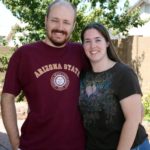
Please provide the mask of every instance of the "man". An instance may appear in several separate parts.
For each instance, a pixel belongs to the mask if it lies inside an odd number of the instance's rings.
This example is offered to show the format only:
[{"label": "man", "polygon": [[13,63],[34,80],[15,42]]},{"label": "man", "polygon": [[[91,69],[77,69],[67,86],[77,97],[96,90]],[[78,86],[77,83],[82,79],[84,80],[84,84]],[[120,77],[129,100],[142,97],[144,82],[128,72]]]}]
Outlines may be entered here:
[{"label": "man", "polygon": [[[86,66],[86,62],[81,45],[68,42],[75,25],[76,11],[74,7],[69,2],[63,1],[56,1],[50,4],[45,19],[45,25],[47,33],[46,39],[20,47],[13,55],[10,60],[5,79],[1,101],[3,121],[7,131],[13,150],[17,150],[19,148],[22,150],[84,150],[84,145],[85,141],[81,118],[78,108],[79,84],[79,76],[81,71]],[[22,89],[27,99],[30,111],[24,124],[21,130],[21,135],[19,138],[19,134],[17,124],[15,105],[15,97],[19,94]]]}]

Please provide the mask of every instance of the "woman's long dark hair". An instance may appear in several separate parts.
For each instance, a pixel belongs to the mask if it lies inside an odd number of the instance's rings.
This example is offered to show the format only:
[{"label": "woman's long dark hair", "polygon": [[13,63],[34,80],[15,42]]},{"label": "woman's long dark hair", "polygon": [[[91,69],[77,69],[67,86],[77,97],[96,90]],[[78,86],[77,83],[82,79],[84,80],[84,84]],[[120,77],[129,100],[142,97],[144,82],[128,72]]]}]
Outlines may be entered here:
[{"label": "woman's long dark hair", "polygon": [[117,54],[114,47],[109,35],[108,31],[107,30],[102,24],[94,22],[95,23],[91,23],[86,26],[85,27],[82,31],[81,34],[81,39],[83,44],[84,42],[84,35],[87,30],[91,29],[95,29],[102,34],[105,39],[109,44],[108,48],[107,49],[107,53],[109,58],[114,61],[118,62],[122,62],[118,55]]}]

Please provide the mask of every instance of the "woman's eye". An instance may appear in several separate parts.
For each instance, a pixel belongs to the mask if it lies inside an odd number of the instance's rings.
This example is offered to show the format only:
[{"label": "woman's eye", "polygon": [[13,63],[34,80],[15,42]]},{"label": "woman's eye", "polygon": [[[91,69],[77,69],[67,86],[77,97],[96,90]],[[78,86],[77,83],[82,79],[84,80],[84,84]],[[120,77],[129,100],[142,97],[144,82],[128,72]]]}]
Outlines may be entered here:
[{"label": "woman's eye", "polygon": [[85,43],[89,43],[91,42],[87,40],[85,41],[83,42]]},{"label": "woman's eye", "polygon": [[96,39],[96,42],[100,42],[101,40],[100,39]]}]

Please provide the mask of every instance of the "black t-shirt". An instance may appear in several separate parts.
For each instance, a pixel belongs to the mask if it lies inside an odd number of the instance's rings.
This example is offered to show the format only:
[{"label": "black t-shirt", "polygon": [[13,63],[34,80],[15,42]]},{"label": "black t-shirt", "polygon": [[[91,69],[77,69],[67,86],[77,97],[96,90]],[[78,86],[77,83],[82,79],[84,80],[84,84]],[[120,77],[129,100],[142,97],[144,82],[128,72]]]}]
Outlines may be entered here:
[{"label": "black t-shirt", "polygon": [[[120,63],[116,63],[113,67],[105,71],[99,73],[89,72],[84,73],[81,78],[80,91],[80,109],[82,114],[87,135],[87,150],[116,150],[121,132],[123,124],[125,120],[121,107],[120,102],[122,99],[136,93],[142,94],[137,77],[133,70],[128,66],[124,64]],[[139,125],[138,131],[134,143],[132,147],[134,147],[142,143],[147,136],[146,132],[142,125]]]}]

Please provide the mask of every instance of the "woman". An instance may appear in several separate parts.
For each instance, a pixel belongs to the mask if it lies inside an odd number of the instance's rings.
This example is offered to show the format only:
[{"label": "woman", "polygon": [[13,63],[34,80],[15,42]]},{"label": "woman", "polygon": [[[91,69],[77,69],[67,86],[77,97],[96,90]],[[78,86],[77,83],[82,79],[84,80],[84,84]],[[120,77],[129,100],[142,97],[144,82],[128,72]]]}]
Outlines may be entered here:
[{"label": "woman", "polygon": [[133,70],[128,66],[122,63],[115,51],[108,32],[103,25],[97,23],[93,23],[86,26],[83,30],[81,34],[81,38],[85,52],[90,61],[92,68],[91,70],[82,74],[81,79],[80,109],[83,116],[84,124],[86,130],[87,136],[87,150],[146,150],[150,150],[150,145],[147,138],[147,135],[144,128],[140,123],[141,119],[141,96],[142,94],[137,77]]}]

